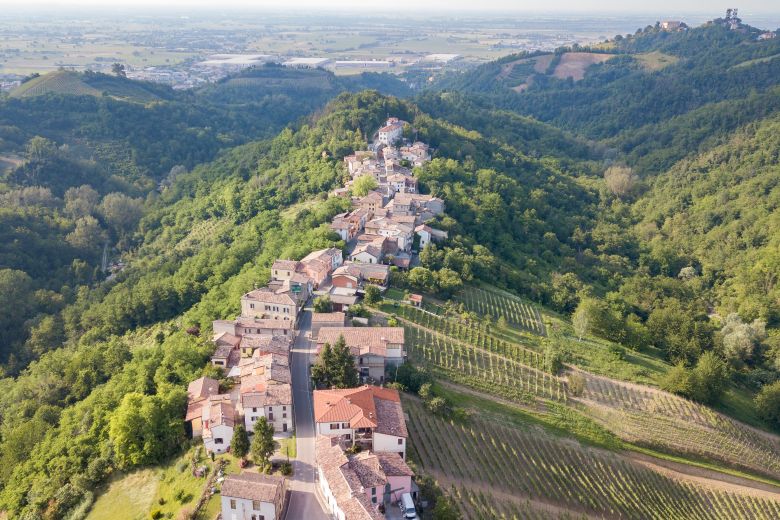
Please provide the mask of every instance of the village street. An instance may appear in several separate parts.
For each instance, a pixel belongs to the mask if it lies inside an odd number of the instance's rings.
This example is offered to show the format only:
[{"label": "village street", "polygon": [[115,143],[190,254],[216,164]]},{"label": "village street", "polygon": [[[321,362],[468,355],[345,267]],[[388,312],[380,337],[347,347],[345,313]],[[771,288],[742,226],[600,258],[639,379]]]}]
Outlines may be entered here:
[{"label": "village street", "polygon": [[291,495],[285,520],[324,520],[328,519],[315,495],[315,441],[312,396],[310,386],[309,367],[312,345],[308,337],[311,327],[311,309],[304,309],[299,316],[299,330],[291,354],[291,374],[297,446],[297,457],[293,464],[294,474],[290,484]]}]

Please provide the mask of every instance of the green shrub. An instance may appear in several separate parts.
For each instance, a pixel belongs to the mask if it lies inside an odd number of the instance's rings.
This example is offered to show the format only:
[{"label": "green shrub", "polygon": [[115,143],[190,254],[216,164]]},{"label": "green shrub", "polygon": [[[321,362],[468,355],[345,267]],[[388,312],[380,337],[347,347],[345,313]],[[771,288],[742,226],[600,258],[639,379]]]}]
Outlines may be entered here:
[{"label": "green shrub", "polygon": [[154,509],[150,514],[151,519],[154,520],[159,520],[164,517],[164,513],[160,510],[158,509]]}]

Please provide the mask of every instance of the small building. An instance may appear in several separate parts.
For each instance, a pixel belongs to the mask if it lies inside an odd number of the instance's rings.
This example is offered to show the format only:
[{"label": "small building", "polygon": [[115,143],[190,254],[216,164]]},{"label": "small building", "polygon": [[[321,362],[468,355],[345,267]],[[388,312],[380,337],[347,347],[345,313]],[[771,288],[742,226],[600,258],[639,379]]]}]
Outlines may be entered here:
[{"label": "small building", "polygon": [[241,302],[242,316],[254,318],[262,318],[282,320],[288,320],[295,324],[298,308],[297,302],[289,292],[280,292],[267,288],[252,290],[241,297]]},{"label": "small building", "polygon": [[378,142],[387,146],[391,146],[402,137],[405,122],[400,120],[397,118],[389,118],[386,122],[384,126],[379,129],[378,134]]},{"label": "small building", "polygon": [[202,435],[204,445],[207,451],[219,454],[227,452],[231,445],[236,418],[236,412],[229,394],[222,394],[209,397],[207,402],[203,404],[202,411],[202,422],[203,426]]},{"label": "small building", "polygon": [[188,405],[185,420],[190,426],[190,430],[193,438],[202,436],[203,430],[203,407],[211,396],[219,394],[219,384],[217,380],[206,377],[202,377],[189,383],[188,388]]},{"label": "small building", "polygon": [[355,364],[362,377],[368,377],[380,382],[384,381],[385,369],[389,366],[395,366],[403,362],[405,356],[404,345],[405,337],[403,327],[321,327],[317,339],[318,352],[327,343],[334,344],[343,336],[355,360]]},{"label": "small building", "polygon": [[286,492],[286,479],[282,477],[269,475],[263,475],[253,472],[245,472],[238,474],[228,475],[223,482],[221,492],[221,506],[222,520],[281,520]]},{"label": "small building", "polygon": [[416,294],[409,294],[408,299],[409,304],[413,306],[418,308],[422,306],[423,299],[422,295]]},{"label": "small building", "polygon": [[311,328],[311,335],[313,339],[316,339],[320,329],[323,327],[343,327],[346,322],[346,316],[344,312],[319,313],[315,312],[312,313]]}]

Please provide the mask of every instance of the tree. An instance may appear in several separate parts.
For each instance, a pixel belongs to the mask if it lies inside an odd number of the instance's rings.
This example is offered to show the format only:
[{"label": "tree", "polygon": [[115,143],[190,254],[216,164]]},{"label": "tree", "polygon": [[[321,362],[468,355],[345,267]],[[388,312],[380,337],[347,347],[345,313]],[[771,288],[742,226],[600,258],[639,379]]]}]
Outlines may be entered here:
[{"label": "tree", "polygon": [[692,392],[692,380],[691,371],[681,362],[673,367],[662,379],[660,382],[660,386],[663,390],[686,397],[690,397]]},{"label": "tree", "polygon": [[100,200],[100,194],[89,185],[81,185],[83,186],[69,188],[64,194],[65,206],[65,212],[73,218],[85,217],[94,213]]},{"label": "tree", "polygon": [[436,501],[436,504],[433,511],[433,520],[458,520],[462,517],[452,502],[450,498],[442,494]]},{"label": "tree", "polygon": [[234,455],[239,458],[244,459],[248,453],[250,448],[250,444],[247,432],[243,424],[239,424],[235,428],[231,444],[231,448]]},{"label": "tree", "polygon": [[251,444],[251,452],[254,463],[257,465],[259,470],[263,471],[266,467],[272,454],[275,452],[276,444],[273,438],[274,430],[273,425],[269,424],[265,417],[261,417],[255,422],[254,429],[254,435]]},{"label": "tree", "polygon": [[605,171],[604,176],[608,189],[614,194],[619,197],[624,197],[630,193],[635,185],[637,178],[633,170],[626,166],[612,166]]},{"label": "tree", "polygon": [[724,325],[720,332],[723,348],[723,354],[727,360],[736,368],[740,368],[752,359],[756,348],[766,337],[766,323],[760,320],[755,320],[749,324],[743,322],[738,314],[732,313],[727,316]]},{"label": "tree", "polygon": [[414,267],[409,273],[407,279],[410,284],[418,289],[431,291],[434,287],[434,283],[435,281],[433,273],[427,268],[423,267]]},{"label": "tree", "polygon": [[553,273],[551,284],[550,302],[554,308],[560,311],[567,312],[571,312],[576,309],[579,299],[578,295],[584,286],[575,273],[564,273],[566,274]]},{"label": "tree", "polygon": [[589,314],[587,307],[584,305],[580,304],[575,311],[572,317],[572,323],[574,331],[577,336],[579,341],[589,333],[591,320]]},{"label": "tree", "polygon": [[691,373],[691,398],[705,404],[714,404],[719,400],[728,382],[728,369],[726,363],[722,360],[712,351],[708,351],[703,354],[697,362]]},{"label": "tree", "polygon": [[94,217],[87,215],[76,221],[76,225],[73,231],[64,238],[71,246],[84,251],[96,251],[103,247],[106,238],[106,234],[100,226],[98,222]]},{"label": "tree", "polygon": [[119,77],[126,77],[126,70],[125,66],[126,65],[116,62],[112,64],[112,66],[111,70],[113,74]]},{"label": "tree", "polygon": [[318,360],[312,367],[311,372],[311,377],[316,387],[323,388],[351,388],[356,387],[359,383],[359,375],[355,365],[354,358],[346,344],[343,336],[340,336],[335,345],[325,344]]},{"label": "tree", "polygon": [[365,303],[371,305],[381,302],[382,298],[381,293],[378,287],[374,285],[369,285],[365,288],[365,292],[364,299]]},{"label": "tree", "polygon": [[351,189],[353,195],[359,197],[363,197],[378,187],[377,181],[373,176],[369,175],[363,175],[354,180]]},{"label": "tree", "polygon": [[446,297],[450,296],[455,292],[462,288],[463,282],[459,274],[454,270],[447,268],[443,268],[434,274],[436,284],[439,294]]},{"label": "tree", "polygon": [[100,205],[100,213],[103,217],[108,225],[115,229],[121,235],[130,232],[136,225],[140,219],[143,213],[143,204],[141,199],[134,199],[123,194],[114,192],[116,193],[110,193],[104,197]]},{"label": "tree", "polygon": [[447,409],[447,403],[445,399],[437,396],[438,397],[433,397],[426,402],[429,411],[435,415],[444,415]]},{"label": "tree", "polygon": [[108,432],[114,452],[114,457],[118,467],[124,468],[157,463],[179,446],[184,436],[183,420],[181,411],[186,404],[186,392],[178,388],[165,395],[148,395],[132,392],[125,395],[119,406],[111,415]]},{"label": "tree", "polygon": [[332,311],[332,304],[329,296],[326,295],[315,298],[314,303],[314,312],[321,313],[327,313]]},{"label": "tree", "polygon": [[755,397],[754,401],[758,415],[776,428],[780,428],[780,380],[769,385],[765,385]]}]

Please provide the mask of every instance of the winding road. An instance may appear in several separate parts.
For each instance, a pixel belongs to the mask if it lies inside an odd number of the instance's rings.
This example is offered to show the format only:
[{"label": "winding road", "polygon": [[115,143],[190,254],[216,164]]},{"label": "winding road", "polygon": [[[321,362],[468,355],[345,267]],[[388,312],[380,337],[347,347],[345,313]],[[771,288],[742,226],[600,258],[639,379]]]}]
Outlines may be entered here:
[{"label": "winding road", "polygon": [[294,475],[290,484],[291,493],[285,520],[329,520],[329,516],[323,510],[315,494],[315,443],[312,394],[310,387],[309,367],[311,354],[314,348],[308,336],[311,329],[311,309],[303,309],[299,315],[298,332],[291,353],[291,370],[294,412],[296,429],[297,457],[293,463]]}]

